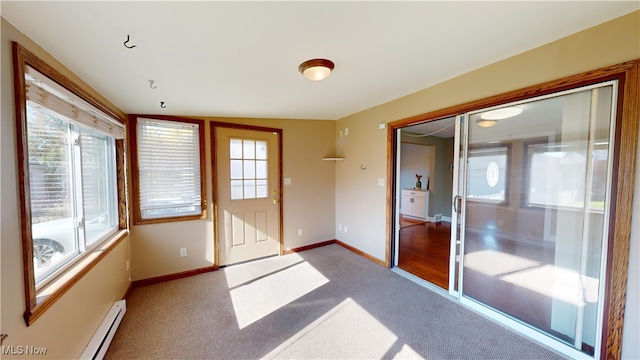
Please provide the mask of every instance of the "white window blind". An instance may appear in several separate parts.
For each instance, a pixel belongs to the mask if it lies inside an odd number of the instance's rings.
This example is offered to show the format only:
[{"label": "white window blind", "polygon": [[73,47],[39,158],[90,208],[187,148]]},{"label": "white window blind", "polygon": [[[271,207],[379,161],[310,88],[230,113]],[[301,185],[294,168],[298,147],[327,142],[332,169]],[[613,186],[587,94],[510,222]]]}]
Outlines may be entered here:
[{"label": "white window blind", "polygon": [[199,125],[194,123],[138,118],[136,127],[137,137],[137,158],[139,174],[139,185],[140,211],[142,219],[149,219],[182,216],[201,214],[200,151]]},{"label": "white window blind", "polygon": [[35,108],[39,111],[59,118],[61,116],[70,122],[89,127],[106,135],[119,139],[125,139],[125,129],[123,124],[103,113],[65,89],[55,84],[51,84],[51,80],[37,71],[28,66],[25,78],[26,82],[26,95],[31,107]]}]

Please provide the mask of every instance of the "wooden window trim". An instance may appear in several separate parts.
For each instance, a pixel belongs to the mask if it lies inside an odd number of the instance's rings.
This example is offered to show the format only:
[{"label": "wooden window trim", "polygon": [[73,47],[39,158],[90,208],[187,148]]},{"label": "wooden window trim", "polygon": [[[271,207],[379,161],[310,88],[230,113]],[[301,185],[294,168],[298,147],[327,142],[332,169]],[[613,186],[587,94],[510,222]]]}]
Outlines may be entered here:
[{"label": "wooden window trim", "polygon": [[[600,352],[602,359],[617,359],[621,357],[628,268],[636,156],[638,136],[638,125],[640,121],[640,58],[630,61],[609,66],[485,98],[419,115],[395,121],[389,123],[387,130],[387,178],[392,179],[394,175],[395,163],[393,156],[396,145],[396,133],[400,128],[422,122],[432,121],[490,107],[611,80],[618,80],[618,93],[616,117],[616,144],[614,149],[611,209],[609,220],[608,249],[606,264],[607,275],[604,298],[604,312],[602,330],[602,348]],[[387,187],[387,224],[392,224],[396,200],[391,182]],[[392,241],[395,231],[393,225],[388,225],[386,234],[385,265],[391,268]]]},{"label": "wooden window trim", "polygon": [[[131,191],[133,198],[133,208],[130,209],[133,215],[133,221],[134,225],[150,224],[191,220],[197,220],[206,218],[207,203],[206,198],[206,178],[205,155],[205,122],[202,120],[171,116],[141,115],[129,115],[129,126],[130,156],[132,176],[131,177]],[[201,209],[201,214],[182,216],[173,216],[149,219],[143,219],[140,208],[139,173],[139,166],[137,156],[138,147],[137,142],[137,122],[138,118],[152,119],[197,124],[199,137],[199,150]]]},{"label": "wooden window trim", "polygon": [[22,241],[23,265],[25,300],[25,311],[23,315],[26,325],[29,326],[97,264],[128,235],[126,205],[126,192],[124,156],[125,149],[123,140],[116,140],[116,159],[118,210],[118,224],[119,230],[112,236],[106,239],[93,250],[80,255],[77,262],[68,269],[60,274],[40,290],[36,290],[33,262],[33,247],[31,227],[30,190],[29,183],[23,179],[29,179],[29,168],[27,152],[26,109],[25,67],[30,66],[98,109],[123,124],[127,123],[119,114],[119,110],[110,107],[102,102],[81,86],[71,80],[16,42],[12,42],[14,77],[14,93],[16,124],[18,172]]}]

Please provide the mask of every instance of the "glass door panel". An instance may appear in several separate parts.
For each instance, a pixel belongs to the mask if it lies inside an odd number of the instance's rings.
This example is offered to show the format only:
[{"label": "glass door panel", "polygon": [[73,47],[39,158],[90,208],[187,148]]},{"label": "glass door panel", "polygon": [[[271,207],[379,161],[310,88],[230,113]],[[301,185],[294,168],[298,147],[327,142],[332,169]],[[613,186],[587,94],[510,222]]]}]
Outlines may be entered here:
[{"label": "glass door panel", "polygon": [[617,83],[609,82],[502,107],[468,114],[468,141],[465,149],[463,179],[463,200],[464,212],[461,237],[464,257],[462,263],[462,296],[485,305],[504,315],[589,355],[599,347],[603,284],[602,259],[606,253],[607,221],[612,165],[614,102]]},{"label": "glass door panel", "polygon": [[451,204],[451,211],[452,215],[451,226],[451,237],[449,281],[449,293],[455,296],[458,295],[460,260],[460,253],[463,233],[459,230],[462,223],[462,203],[464,191],[463,182],[464,178],[465,164],[464,160],[466,143],[465,137],[466,131],[466,115],[459,115],[456,117],[455,130],[453,176],[453,184]]}]

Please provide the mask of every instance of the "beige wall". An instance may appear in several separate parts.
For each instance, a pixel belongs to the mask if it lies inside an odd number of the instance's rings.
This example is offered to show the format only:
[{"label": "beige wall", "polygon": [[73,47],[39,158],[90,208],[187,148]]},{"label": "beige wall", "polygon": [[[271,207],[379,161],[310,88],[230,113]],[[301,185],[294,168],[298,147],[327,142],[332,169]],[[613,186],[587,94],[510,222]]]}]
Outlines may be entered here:
[{"label": "beige wall", "polygon": [[[334,148],[335,121],[274,119],[206,118],[202,118],[209,121],[243,124],[283,129],[283,178],[291,178],[291,185],[283,186],[284,229],[283,238],[285,249],[292,249],[328,240],[335,239],[334,225],[335,221],[335,162],[321,160],[326,156],[332,155]],[[133,279],[138,280],[211,266],[214,258],[212,209],[209,205],[206,219],[198,220],[131,226]],[[207,203],[212,204],[212,180],[209,124],[206,125]],[[188,257],[179,258],[179,247],[188,249]],[[298,236],[298,229],[303,229],[303,236]]]},{"label": "beige wall", "polygon": [[[349,224],[348,233],[337,231],[337,238],[352,246],[380,259],[384,259],[386,243],[385,188],[376,186],[373,177],[385,177],[387,149],[386,132],[377,130],[378,123],[385,123],[456,105],[609,65],[640,58],[640,11],[630,14],[510,58],[476,70],[404,97],[338,120],[337,129],[349,127],[349,139],[344,148],[344,156],[348,159],[337,167],[336,178],[336,218],[338,223]],[[638,315],[638,292],[639,274],[630,271],[627,316],[623,356],[627,358],[640,358],[638,324],[640,319]],[[640,236],[637,226],[632,236],[631,269],[637,269],[640,258],[638,251]],[[636,196],[633,215],[635,219],[640,218],[640,205]],[[361,171],[358,165],[365,161],[368,166],[368,171]],[[640,175],[640,167],[636,167],[636,174]]]},{"label": "beige wall", "polygon": [[68,359],[79,357],[114,301],[121,299],[129,284],[129,276],[125,264],[129,257],[129,239],[125,239],[30,326],[26,326],[22,316],[25,310],[20,219],[17,176],[15,119],[13,91],[13,80],[11,41],[16,41],[79,84],[84,83],[12,26],[3,17],[1,28],[1,81],[2,90],[0,131],[1,141],[1,275],[1,330],[8,335],[3,345],[44,347],[48,349],[47,358]]}]

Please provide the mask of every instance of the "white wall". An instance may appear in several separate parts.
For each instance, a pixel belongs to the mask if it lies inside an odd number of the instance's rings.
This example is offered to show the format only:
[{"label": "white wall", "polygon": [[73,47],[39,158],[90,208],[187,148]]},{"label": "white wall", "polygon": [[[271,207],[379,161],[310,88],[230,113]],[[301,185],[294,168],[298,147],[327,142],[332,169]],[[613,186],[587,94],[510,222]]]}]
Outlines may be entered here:
[{"label": "white wall", "polygon": [[432,171],[434,167],[435,153],[433,146],[416,144],[402,143],[401,146],[400,173],[400,189],[415,189],[417,179],[416,174],[422,175],[421,182],[421,190],[427,190],[428,181],[431,177]]}]

